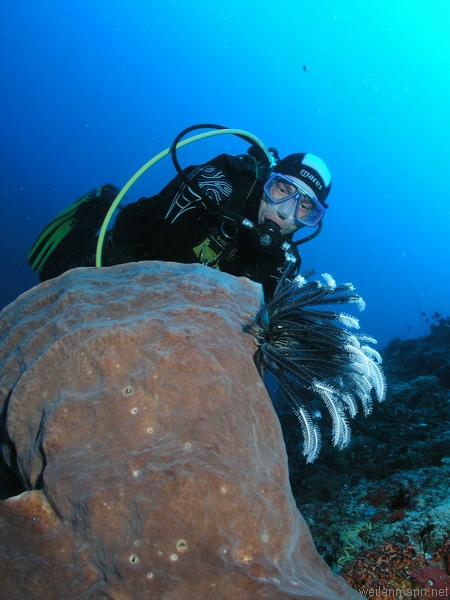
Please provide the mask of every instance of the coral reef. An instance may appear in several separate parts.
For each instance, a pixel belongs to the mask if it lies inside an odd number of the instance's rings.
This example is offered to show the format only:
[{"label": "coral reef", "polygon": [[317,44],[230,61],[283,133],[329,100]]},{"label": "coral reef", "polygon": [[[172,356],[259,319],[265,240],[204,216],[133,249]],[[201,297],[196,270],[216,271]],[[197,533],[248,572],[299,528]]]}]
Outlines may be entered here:
[{"label": "coral reef", "polygon": [[1,312],[0,326],[2,443],[5,460],[18,479],[6,478],[12,495],[0,502],[0,575],[3,596],[11,600],[61,600],[128,600],[139,598],[190,600],[208,598],[251,600],[296,598],[332,600],[358,598],[356,592],[330,570],[316,550],[305,522],[295,505],[289,484],[286,452],[277,416],[253,362],[254,342],[241,328],[259,310],[261,286],[199,265],[143,262],[102,269],[75,269],[30,290]]},{"label": "coral reef", "polygon": [[450,433],[449,429],[450,389],[445,374],[450,366],[450,319],[442,319],[432,325],[429,335],[413,340],[394,340],[382,351],[384,371],[387,379],[387,397],[383,404],[374,406],[373,413],[363,420],[355,421],[351,445],[340,452],[325,443],[321,453],[314,465],[305,465],[298,448],[301,440],[292,417],[287,414],[280,415],[288,451],[291,483],[296,500],[309,526],[319,552],[336,572],[340,572],[355,588],[388,589],[424,589],[423,594],[430,594],[448,586],[449,573],[450,507],[449,494],[450,468]]},{"label": "coral reef", "polygon": [[373,549],[362,552],[357,558],[346,564],[342,572],[345,579],[364,596],[372,595],[377,596],[433,598],[439,597],[443,598],[450,596],[450,571],[448,567],[449,551],[449,544],[447,543],[436,549],[435,553],[429,557],[417,552],[411,544],[402,545],[396,543],[386,542]]}]

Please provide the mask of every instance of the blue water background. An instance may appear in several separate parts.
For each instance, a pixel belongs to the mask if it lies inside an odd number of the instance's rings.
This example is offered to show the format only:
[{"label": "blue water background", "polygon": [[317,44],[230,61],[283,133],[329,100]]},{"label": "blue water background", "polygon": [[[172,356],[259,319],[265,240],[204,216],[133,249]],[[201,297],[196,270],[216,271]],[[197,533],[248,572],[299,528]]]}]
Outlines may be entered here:
[{"label": "blue water background", "polygon": [[[180,130],[192,124],[212,122],[249,131],[284,154],[308,150],[324,158],[333,174],[333,187],[322,234],[302,248],[303,267],[331,273],[338,282],[352,281],[368,305],[360,317],[362,330],[377,338],[381,349],[390,339],[420,336],[428,331],[430,313],[450,314],[449,250],[450,104],[450,4],[448,0],[412,1],[295,1],[201,0],[156,2],[131,0],[21,1],[4,0],[0,25],[0,59],[1,271],[0,306],[4,306],[39,281],[26,264],[27,253],[40,231],[62,208],[93,187],[109,181],[121,187],[142,164],[170,144]],[[180,152],[180,161],[187,166],[222,152],[245,152],[246,145],[227,136],[190,145]],[[128,202],[156,192],[175,172],[167,158],[148,173],[131,192]]]}]

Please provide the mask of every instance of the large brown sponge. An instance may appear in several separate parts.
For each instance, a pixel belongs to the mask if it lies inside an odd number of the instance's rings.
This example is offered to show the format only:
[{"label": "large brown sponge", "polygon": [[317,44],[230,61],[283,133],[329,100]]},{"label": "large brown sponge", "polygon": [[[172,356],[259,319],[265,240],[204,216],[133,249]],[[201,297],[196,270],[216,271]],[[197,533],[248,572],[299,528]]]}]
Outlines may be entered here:
[{"label": "large brown sponge", "polygon": [[19,474],[26,492],[0,502],[0,576],[2,597],[12,600],[108,599],[244,600],[298,598],[339,599],[360,597],[340,578],[336,577],[317,554],[307,527],[294,502],[289,485],[286,453],[278,420],[253,361],[254,340],[241,330],[258,309],[262,296],[260,285],[200,265],[142,262],[101,269],[85,268],[72,270],[25,293],[2,311],[0,326],[1,362],[0,401],[3,406],[4,457]]}]

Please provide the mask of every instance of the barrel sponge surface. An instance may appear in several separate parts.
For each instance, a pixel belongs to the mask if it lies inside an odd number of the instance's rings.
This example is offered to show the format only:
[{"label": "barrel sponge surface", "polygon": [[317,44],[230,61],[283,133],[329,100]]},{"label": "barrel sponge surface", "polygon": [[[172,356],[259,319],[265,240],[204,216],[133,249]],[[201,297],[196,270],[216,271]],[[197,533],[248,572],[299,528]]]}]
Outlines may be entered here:
[{"label": "barrel sponge surface", "polygon": [[25,492],[0,502],[0,576],[3,592],[10,599],[104,599],[268,599],[297,598],[331,599],[360,597],[341,580],[332,574],[315,549],[306,525],[295,505],[289,485],[286,453],[278,420],[253,361],[254,341],[242,329],[258,310],[262,297],[260,285],[201,266],[150,261],[100,269],[90,268],[75,269],[31,289],[2,311],[0,322],[0,383],[4,459],[19,475]]}]

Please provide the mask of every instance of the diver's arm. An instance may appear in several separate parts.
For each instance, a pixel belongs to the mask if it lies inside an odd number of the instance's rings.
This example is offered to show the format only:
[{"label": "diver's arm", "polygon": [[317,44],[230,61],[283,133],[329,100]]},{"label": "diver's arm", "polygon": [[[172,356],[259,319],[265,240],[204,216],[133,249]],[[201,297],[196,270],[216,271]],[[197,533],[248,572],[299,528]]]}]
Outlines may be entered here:
[{"label": "diver's arm", "polygon": [[224,172],[219,167],[207,164],[196,167],[191,166],[185,169],[184,173],[192,183],[192,186],[185,182],[180,176],[176,176],[156,195],[149,197],[143,197],[136,201],[125,206],[118,215],[114,226],[112,239],[115,245],[140,243],[146,233],[147,227],[151,222],[169,225],[184,219],[187,214],[189,218],[195,213],[201,218],[202,212],[205,216],[226,203],[233,189]]}]

